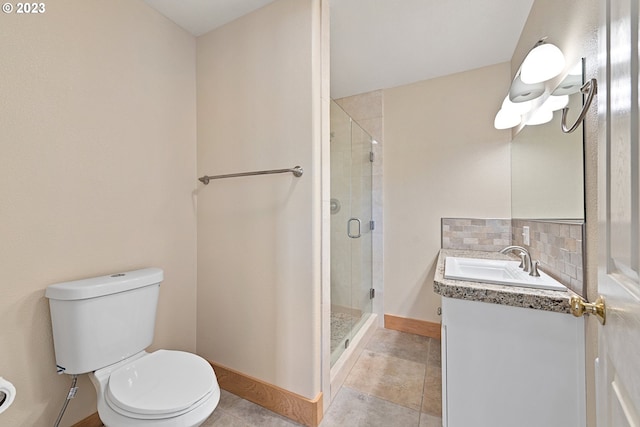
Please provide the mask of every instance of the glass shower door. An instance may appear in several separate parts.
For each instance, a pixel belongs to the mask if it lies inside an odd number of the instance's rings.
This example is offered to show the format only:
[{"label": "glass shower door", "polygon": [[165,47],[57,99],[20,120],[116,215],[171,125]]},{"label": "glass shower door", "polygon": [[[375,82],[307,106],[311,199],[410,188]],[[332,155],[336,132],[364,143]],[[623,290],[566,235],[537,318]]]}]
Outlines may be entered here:
[{"label": "glass shower door", "polygon": [[331,309],[331,365],[335,362],[350,344],[354,336],[372,311],[372,226],[371,218],[372,206],[372,138],[336,104],[332,100],[331,107]]}]

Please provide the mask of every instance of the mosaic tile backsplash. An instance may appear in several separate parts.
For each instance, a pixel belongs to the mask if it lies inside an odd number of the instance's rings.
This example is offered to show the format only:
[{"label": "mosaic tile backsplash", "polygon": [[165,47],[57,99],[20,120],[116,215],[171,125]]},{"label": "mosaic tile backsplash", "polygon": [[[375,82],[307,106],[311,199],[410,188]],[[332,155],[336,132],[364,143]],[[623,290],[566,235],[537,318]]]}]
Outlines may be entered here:
[{"label": "mosaic tile backsplash", "polygon": [[[442,218],[442,249],[480,250],[485,251],[497,251],[511,244],[522,246],[528,249],[533,259],[540,261],[540,268],[545,272],[572,290],[580,295],[585,296],[583,273],[583,235],[584,223],[567,221],[546,221],[515,219],[480,219],[458,218]],[[523,239],[523,230],[525,226],[529,227],[530,245],[525,245]]]}]

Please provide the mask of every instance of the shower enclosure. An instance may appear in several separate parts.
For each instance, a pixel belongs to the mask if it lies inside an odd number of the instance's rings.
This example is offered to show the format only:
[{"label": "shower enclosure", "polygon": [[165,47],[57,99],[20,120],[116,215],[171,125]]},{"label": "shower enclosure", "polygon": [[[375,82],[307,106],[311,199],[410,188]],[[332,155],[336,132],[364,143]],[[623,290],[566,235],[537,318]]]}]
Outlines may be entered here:
[{"label": "shower enclosure", "polygon": [[372,231],[375,226],[372,220],[372,163],[374,159],[372,152],[373,139],[335,102],[331,101],[330,115],[331,127],[330,157],[331,161],[331,235],[331,366],[335,363],[352,342],[354,336],[372,313],[372,300],[374,293],[372,286]]}]

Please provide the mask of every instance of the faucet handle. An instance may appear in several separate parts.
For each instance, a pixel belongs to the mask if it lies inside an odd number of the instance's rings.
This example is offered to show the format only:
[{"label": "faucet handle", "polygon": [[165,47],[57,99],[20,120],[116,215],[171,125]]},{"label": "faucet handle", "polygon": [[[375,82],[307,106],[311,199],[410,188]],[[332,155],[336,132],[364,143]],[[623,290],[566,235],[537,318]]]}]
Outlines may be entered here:
[{"label": "faucet handle", "polygon": [[521,264],[520,262],[519,268],[521,268],[525,271],[528,271],[526,259],[527,255],[525,252],[521,251],[520,252],[519,254],[518,254],[521,259]]},{"label": "faucet handle", "polygon": [[538,267],[540,262],[537,260],[531,262],[531,270],[529,274],[530,276],[539,277],[540,277],[540,275],[538,271]]}]

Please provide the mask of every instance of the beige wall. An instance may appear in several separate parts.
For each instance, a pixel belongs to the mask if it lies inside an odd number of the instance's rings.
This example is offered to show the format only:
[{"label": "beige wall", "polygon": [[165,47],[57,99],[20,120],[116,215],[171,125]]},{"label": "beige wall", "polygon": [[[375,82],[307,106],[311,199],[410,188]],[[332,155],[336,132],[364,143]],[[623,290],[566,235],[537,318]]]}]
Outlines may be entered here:
[{"label": "beige wall", "polygon": [[[0,141],[0,222],[2,279],[0,283],[0,375],[14,382],[18,394],[13,406],[0,416],[1,426],[40,426],[53,425],[70,385],[70,377],[56,375],[48,305],[43,289],[52,283],[150,266],[161,267],[165,270],[153,347],[195,350],[196,266],[196,216],[192,193],[196,186],[195,39],[138,0],[86,1],[82,0],[47,2],[45,15],[2,15],[0,30],[0,112],[1,122]],[[71,402],[61,425],[68,425],[95,412],[95,391],[86,376],[81,377],[78,397]]]},{"label": "beige wall", "polygon": [[209,175],[302,166],[306,172],[299,179],[287,174],[219,180],[198,188],[198,306],[197,347],[199,353],[210,360],[312,399],[320,390],[320,161],[320,116],[322,107],[328,109],[328,99],[323,99],[320,90],[320,51],[319,47],[320,1],[280,0],[200,37],[197,42],[198,124],[198,174]]},{"label": "beige wall", "polygon": [[[586,79],[597,77],[598,63],[598,28],[601,4],[596,0],[536,0],[514,53],[511,64],[512,75],[514,75],[523,59],[539,38],[548,36],[548,41],[556,45],[563,51],[568,64],[575,64],[581,57],[586,57]],[[597,140],[598,131],[597,109],[592,106],[586,120],[585,161],[586,225],[587,266],[585,275],[587,292],[590,301],[595,300],[597,293]],[[587,318],[587,358],[586,362],[588,406],[588,426],[595,426],[595,395],[594,362],[597,351],[596,333],[597,321],[593,318]],[[555,85],[563,78],[562,74],[549,85]],[[572,12],[569,14],[557,13],[560,10]]]},{"label": "beige wall", "polygon": [[440,321],[437,311],[441,299],[433,291],[433,276],[440,243],[440,218],[448,217],[510,218],[510,132],[493,129],[493,117],[497,107],[501,104],[509,84],[509,63],[492,66],[390,89],[384,91],[384,159],[384,286],[385,290],[384,313],[392,315],[435,322]]}]

